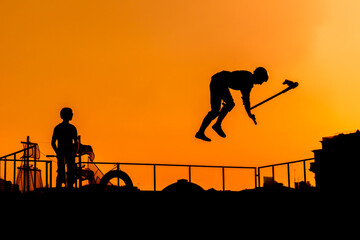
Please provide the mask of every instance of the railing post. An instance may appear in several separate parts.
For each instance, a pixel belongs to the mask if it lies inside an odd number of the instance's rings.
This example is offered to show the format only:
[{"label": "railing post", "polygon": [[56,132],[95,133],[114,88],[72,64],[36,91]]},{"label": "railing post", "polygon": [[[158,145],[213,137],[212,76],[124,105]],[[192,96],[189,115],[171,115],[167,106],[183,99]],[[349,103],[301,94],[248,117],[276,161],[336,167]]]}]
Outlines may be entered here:
[{"label": "railing post", "polygon": [[[27,187],[27,191],[31,190],[30,189],[30,159],[29,154],[30,156],[29,149],[29,136],[27,136],[26,147],[27,148],[26,153],[26,158],[25,156],[26,162],[26,166],[24,173],[26,173],[26,188],[24,188],[24,193]],[[24,183],[25,181],[25,176],[24,178]],[[25,186],[25,183],[24,184]]]},{"label": "railing post", "polygon": [[34,155],[34,180],[33,184],[34,190],[35,192],[36,187],[37,171],[36,156],[37,158],[36,153],[36,144],[33,145],[34,149],[33,147]]},{"label": "railing post", "polygon": [[303,163],[304,173],[304,181],[306,184],[306,162],[304,159]]},{"label": "railing post", "polygon": [[49,177],[50,188],[52,188],[52,161],[50,161],[50,169],[49,173],[50,171],[50,177],[49,175],[50,179]]},{"label": "railing post", "polygon": [[[79,170],[78,168],[79,174],[78,172],[79,177],[78,175],[79,179],[79,188],[83,187],[82,186],[82,180],[81,176],[82,172],[81,159],[81,155],[79,150],[78,148],[79,166]],[[80,147],[81,141],[81,137],[79,134],[78,139],[78,145],[80,149]],[[76,164],[75,165],[76,167]]]},{"label": "railing post", "polygon": [[188,168],[189,178],[188,176],[189,182],[190,184],[191,182],[191,167],[189,164]]},{"label": "railing post", "polygon": [[46,165],[45,172],[46,186],[46,188],[50,187],[48,185],[48,163],[46,160],[45,165]]},{"label": "railing post", "polygon": [[222,186],[223,184],[222,188],[223,186],[223,191],[225,191],[225,169],[226,168],[222,167]]},{"label": "railing post", "polygon": [[257,168],[254,168],[255,182],[255,188],[257,188]]},{"label": "railing post", "polygon": [[154,191],[156,191],[156,164],[153,165],[153,169],[154,179],[153,178],[154,185]]},{"label": "railing post", "polygon": [[7,180],[6,176],[7,168],[7,157],[5,157],[4,160],[4,180],[6,181]]},{"label": "railing post", "polygon": [[[120,165],[121,164],[117,163],[117,171],[121,170],[120,169]],[[118,188],[120,184],[120,180],[118,177],[117,179],[117,184]]]},{"label": "railing post", "polygon": [[13,175],[13,183],[17,182],[16,181],[16,154],[14,154],[14,160]]},{"label": "railing post", "polygon": [[290,189],[290,165],[291,164],[287,163],[287,168],[288,182],[288,186]]},{"label": "railing post", "polygon": [[260,169],[262,168],[258,167],[258,187],[261,187],[261,178]]}]

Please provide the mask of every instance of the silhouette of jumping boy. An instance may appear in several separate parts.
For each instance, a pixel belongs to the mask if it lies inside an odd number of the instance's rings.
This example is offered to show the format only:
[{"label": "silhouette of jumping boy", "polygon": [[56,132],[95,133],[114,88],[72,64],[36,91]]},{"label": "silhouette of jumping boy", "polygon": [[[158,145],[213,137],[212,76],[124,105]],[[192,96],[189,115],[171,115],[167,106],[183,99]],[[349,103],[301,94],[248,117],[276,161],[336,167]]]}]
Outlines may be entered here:
[{"label": "silhouette of jumping boy", "polygon": [[[229,90],[229,88],[236,90],[240,90],[242,94],[242,99],[247,113],[256,125],[257,124],[255,115],[251,113],[250,106],[250,93],[255,83],[260,85],[268,80],[268,72],[263,68],[258,66],[253,73],[246,71],[232,71],[234,72],[225,71],[219,72],[212,76],[210,84],[210,94],[211,110],[205,117],[198,131],[195,136],[197,138],[206,141],[210,141],[212,140],[205,135],[205,130],[213,120],[217,117],[217,121],[212,127],[218,135],[225,138],[227,136],[222,129],[221,124],[226,115],[234,108],[235,104]],[[221,104],[223,101],[223,106],[221,109]]]},{"label": "silhouette of jumping boy", "polygon": [[68,122],[72,120],[73,114],[72,109],[68,108],[63,108],[60,113],[60,115],[63,120],[63,122],[59,124],[55,127],[53,132],[51,144],[53,148],[57,155],[58,173],[56,181],[56,187],[59,188],[61,187],[62,183],[65,183],[65,163],[67,166],[67,183],[69,188],[72,188],[75,181],[74,173],[75,167],[75,157],[78,144],[77,143],[77,128]]}]

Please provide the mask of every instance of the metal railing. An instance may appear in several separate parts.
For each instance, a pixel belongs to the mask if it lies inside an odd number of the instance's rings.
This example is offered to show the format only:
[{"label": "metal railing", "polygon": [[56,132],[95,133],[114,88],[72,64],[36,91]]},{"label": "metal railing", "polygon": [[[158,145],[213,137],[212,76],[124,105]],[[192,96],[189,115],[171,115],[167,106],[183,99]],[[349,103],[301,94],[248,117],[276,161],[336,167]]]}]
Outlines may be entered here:
[{"label": "metal railing", "polygon": [[261,178],[262,174],[261,170],[267,168],[271,168],[272,172],[271,176],[274,184],[275,180],[275,171],[276,167],[281,166],[287,166],[287,187],[291,188],[290,170],[290,166],[297,163],[303,163],[303,179],[305,183],[307,179],[307,171],[306,162],[314,161],[314,157],[305,159],[293,161],[274,164],[257,167],[239,166],[221,166],[203,165],[169,164],[142,163],[105,162],[91,162],[94,164],[100,164],[98,165],[105,164],[112,165],[116,166],[116,169],[119,170],[121,165],[137,166],[152,166],[153,175],[153,190],[157,192],[157,167],[184,167],[188,168],[188,181],[191,182],[192,180],[192,169],[197,168],[210,168],[221,169],[222,189],[224,192],[226,189],[225,179],[226,173],[225,169],[248,169],[253,170],[253,176],[256,189],[261,186]]},{"label": "metal railing", "polygon": [[281,163],[268,165],[257,167],[258,185],[259,186],[260,186],[260,182],[261,176],[260,170],[266,168],[271,168],[272,172],[272,177],[273,185],[275,182],[275,167],[279,166],[283,166],[286,165],[287,169],[287,179],[289,189],[291,185],[290,182],[290,166],[291,164],[300,163],[302,162],[303,164],[303,172],[304,182],[308,181],[307,180],[306,162],[310,161],[314,161],[314,158],[307,158],[309,159],[305,159],[288,162]]},{"label": "metal railing", "polygon": [[[261,187],[261,176],[265,175],[261,171],[267,168],[271,168],[271,173],[273,184],[275,183],[275,171],[276,167],[283,166],[287,166],[287,186],[291,188],[290,171],[290,165],[298,163],[302,163],[303,167],[303,178],[305,183],[308,180],[306,163],[310,161],[314,161],[314,158],[305,159],[268,165],[258,167],[240,166],[225,166],[178,164],[144,163],[109,162],[88,162],[89,163],[97,165],[113,165],[119,171],[121,166],[148,166],[152,168],[152,179],[153,191],[157,191],[159,186],[157,174],[158,167],[183,167],[187,168],[187,178],[189,182],[192,182],[193,174],[192,170],[196,168],[219,169],[221,170],[221,182],[222,190],[226,191],[226,169],[246,169],[253,172],[253,179],[255,188]],[[22,142],[25,144],[25,148],[19,151],[0,157],[0,174],[6,182],[9,177],[7,176],[11,174],[14,185],[16,181],[16,171],[20,166],[24,172],[22,185],[22,189],[26,192],[36,188],[36,183],[37,179],[36,174],[38,164],[45,164],[45,188],[52,188],[52,160],[40,160],[36,150],[37,144],[30,143],[29,138],[28,137],[27,142]],[[30,180],[29,182],[30,171],[34,171],[33,186],[34,187],[30,188]],[[87,162],[81,161],[81,156],[77,155],[78,160],[77,165],[81,166]],[[82,187],[82,181],[80,178],[76,187]],[[34,166],[29,166],[31,162]],[[30,154],[30,150],[34,151]],[[11,173],[11,166],[12,168],[12,175]],[[21,161],[22,165],[19,164]]]},{"label": "metal railing", "polygon": [[226,169],[249,169],[254,171],[254,179],[255,187],[257,187],[257,173],[256,175],[257,168],[255,167],[233,166],[223,166],[201,165],[194,165],[172,164],[165,164],[143,163],[134,163],[114,162],[91,162],[91,164],[102,165],[100,164],[109,165],[115,165],[117,170],[120,170],[120,166],[122,165],[143,166],[152,166],[153,176],[153,191],[157,191],[157,176],[156,178],[157,171],[157,167],[184,167],[188,168],[188,181],[191,182],[192,180],[192,169],[197,168],[210,168],[221,169],[222,181],[222,189],[224,192],[226,188],[225,181],[225,175]]},{"label": "metal railing", "polygon": [[[158,167],[186,167],[188,172],[187,177],[189,182],[192,182],[193,175],[192,170],[195,168],[204,168],[221,169],[221,182],[222,190],[226,191],[226,169],[245,169],[252,170],[255,188],[261,187],[262,170],[266,168],[271,168],[271,176],[274,182],[275,180],[275,169],[279,166],[287,166],[287,186],[291,187],[290,172],[290,165],[297,163],[303,163],[303,178],[305,183],[308,180],[306,162],[315,160],[313,158],[304,159],[288,162],[274,164],[257,167],[237,166],[223,166],[201,165],[173,164],[138,163],[114,162],[90,162],[91,164],[102,165],[113,165],[119,171],[122,165],[133,166],[148,166],[152,167],[153,185],[153,190],[158,191],[157,172]],[[19,151],[0,157],[0,166],[4,166],[1,170],[4,180],[8,180],[7,173],[9,168],[8,168],[7,164],[12,161],[13,175],[12,173],[13,183],[16,183],[16,169],[20,166],[16,163],[21,162],[25,164],[33,163],[35,170],[38,163],[42,163],[45,164],[45,188],[52,188],[52,161],[48,160],[30,159],[19,159],[19,156],[33,147],[29,147]],[[27,192],[30,189],[29,185],[30,181],[28,180],[23,183]],[[36,187],[36,178],[34,178],[34,190]],[[86,164],[86,162],[78,162],[78,164]],[[79,182],[79,187],[82,185]],[[29,174],[25,175],[29,177]]]},{"label": "metal railing", "polygon": [[[13,174],[12,172],[13,178],[13,185],[16,181],[16,169],[22,167],[24,173],[23,177],[22,188],[25,192],[30,191],[31,187],[30,186],[30,171],[34,171],[33,184],[33,189],[36,189],[37,179],[36,171],[38,171],[38,163],[45,164],[45,187],[47,188],[52,187],[52,161],[48,160],[42,160],[38,159],[36,148],[37,144],[30,146],[29,137],[28,141],[23,143],[29,143],[26,148],[23,149],[16,152],[11,153],[7,155],[0,157],[0,166],[4,165],[3,166],[3,178],[6,182],[8,179],[7,173],[8,169],[8,163],[12,161],[13,169]],[[32,149],[34,153],[31,158],[29,153]],[[21,166],[18,164],[19,162],[24,164]],[[33,166],[30,166],[30,163],[33,163]],[[0,173],[1,175],[1,168]]]}]

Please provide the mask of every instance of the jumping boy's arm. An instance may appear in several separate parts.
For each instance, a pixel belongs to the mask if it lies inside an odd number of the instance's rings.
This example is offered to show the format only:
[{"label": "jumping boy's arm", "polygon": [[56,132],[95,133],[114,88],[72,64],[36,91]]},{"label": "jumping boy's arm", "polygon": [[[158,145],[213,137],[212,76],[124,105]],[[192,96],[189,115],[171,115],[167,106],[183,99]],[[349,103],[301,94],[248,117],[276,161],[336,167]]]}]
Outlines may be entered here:
[{"label": "jumping boy's arm", "polygon": [[243,94],[243,97],[242,98],[245,109],[248,115],[253,121],[255,125],[257,124],[256,120],[255,115],[251,113],[250,104],[250,93],[246,93],[248,94]]},{"label": "jumping boy's arm", "polygon": [[249,95],[244,95],[242,98],[244,106],[246,111],[249,116],[251,115],[250,104]]}]

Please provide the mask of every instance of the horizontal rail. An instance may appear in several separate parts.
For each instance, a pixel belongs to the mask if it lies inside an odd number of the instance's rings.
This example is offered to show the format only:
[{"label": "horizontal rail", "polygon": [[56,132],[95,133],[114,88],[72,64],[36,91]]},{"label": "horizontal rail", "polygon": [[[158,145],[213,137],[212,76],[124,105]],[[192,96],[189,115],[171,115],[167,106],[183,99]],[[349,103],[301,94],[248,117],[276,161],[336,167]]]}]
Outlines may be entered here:
[{"label": "horizontal rail", "polygon": [[296,163],[301,162],[307,161],[314,160],[314,158],[309,158],[307,159],[298,160],[294,161],[281,163],[268,165],[258,167],[258,169],[263,168],[271,167],[274,166],[278,166],[283,165]]},{"label": "horizontal rail", "polygon": [[258,186],[260,186],[261,176],[260,170],[264,168],[268,168],[271,167],[272,171],[272,177],[273,185],[275,182],[275,167],[278,166],[286,165],[287,167],[287,175],[288,187],[290,188],[291,183],[290,178],[290,164],[299,163],[303,163],[303,175],[304,181],[305,183],[307,179],[306,166],[306,162],[309,161],[315,160],[315,158],[309,158],[305,159],[299,160],[294,161],[281,163],[268,165],[264,166],[261,166],[257,168]]},{"label": "horizontal rail", "polygon": [[14,152],[10,154],[3,156],[0,157],[0,159],[6,158],[10,156],[12,156],[18,154],[22,152],[26,152],[24,151],[29,150],[35,147],[36,146],[30,146],[32,147],[25,148],[16,152]]},{"label": "horizontal rail", "polygon": [[200,165],[182,164],[171,164],[145,163],[132,163],[114,162],[90,162],[88,163],[99,164],[108,164],[117,165],[117,164],[124,165],[136,165],[151,166],[155,166],[153,165],[160,166],[167,166],[172,167],[170,166],[179,167],[202,167],[207,168],[205,167],[212,168],[235,168],[252,169],[256,169],[256,167],[238,166],[226,166],[208,165]]},{"label": "horizontal rail", "polygon": [[[21,159],[7,159],[3,158],[5,159],[0,158],[0,161],[15,162],[22,162],[25,160]],[[36,162],[45,162],[43,163],[53,162],[50,160],[36,160]],[[29,162],[35,162],[35,160],[31,159],[29,159]]]},{"label": "horizontal rail", "polygon": [[[222,190],[225,191],[225,169],[250,169],[254,171],[254,174],[255,188],[257,187],[256,183],[257,183],[256,179],[257,175],[256,176],[257,169],[256,167],[242,166],[230,166],[208,165],[202,165],[180,164],[173,164],[151,163],[133,163],[113,162],[88,162],[88,164],[101,164],[116,165],[119,170],[120,165],[143,166],[149,166],[153,167],[153,191],[157,191],[156,168],[157,167],[183,167],[188,168],[188,180],[190,183],[192,178],[191,169],[194,168],[214,168],[221,169],[222,171]],[[81,164],[85,162],[79,162],[76,164]]]},{"label": "horizontal rail", "polygon": [[[110,165],[114,165],[118,167],[121,165],[144,166],[148,166],[153,167],[154,179],[154,191],[156,191],[156,167],[183,167],[188,168],[189,178],[190,183],[192,175],[191,172],[191,168],[213,168],[222,169],[222,182],[223,190],[225,190],[225,169],[247,169],[254,170],[255,188],[260,187],[260,178],[261,174],[260,171],[261,169],[270,167],[273,168],[273,180],[274,178],[274,167],[283,165],[287,165],[288,173],[288,185],[290,188],[290,177],[289,170],[290,164],[297,163],[304,163],[304,179],[306,182],[306,172],[305,165],[306,161],[314,160],[314,158],[308,158],[306,159],[267,165],[257,167],[253,166],[223,166],[219,165],[185,164],[177,164],[155,163],[140,163],[118,162],[78,162],[77,165],[88,164]],[[36,146],[30,146],[32,147],[25,148],[19,151],[0,157],[0,162],[11,162],[24,161],[24,159],[16,159],[16,155],[25,152],[30,149]],[[52,160],[34,160],[29,158],[27,161],[32,162],[46,163],[46,169],[48,167],[47,163],[50,163],[50,170],[51,166]],[[56,157],[56,155],[46,155],[46,157]],[[50,188],[51,186],[51,174],[50,172]],[[14,159],[9,159],[12,155]],[[6,165],[4,170],[6,171]],[[14,171],[14,177],[15,175],[15,170]],[[15,169],[15,164],[13,168]],[[45,170],[48,172],[48,169]],[[76,156],[79,157],[79,155]]]}]

